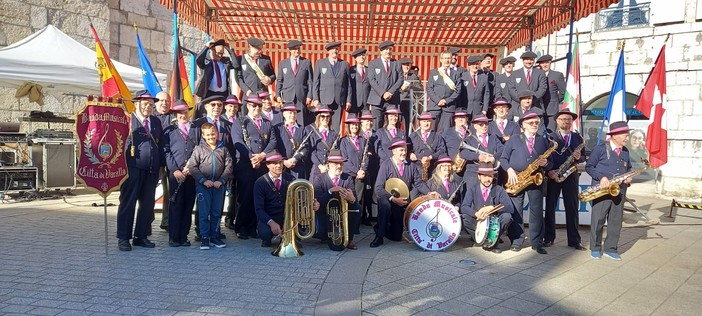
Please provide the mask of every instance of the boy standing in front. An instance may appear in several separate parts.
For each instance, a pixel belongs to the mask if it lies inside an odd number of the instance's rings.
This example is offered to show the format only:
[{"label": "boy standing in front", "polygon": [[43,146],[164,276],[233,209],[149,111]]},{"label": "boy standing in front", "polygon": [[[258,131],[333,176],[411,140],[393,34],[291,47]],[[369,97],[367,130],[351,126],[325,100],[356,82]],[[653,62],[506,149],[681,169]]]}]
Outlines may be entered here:
[{"label": "boy standing in front", "polygon": [[200,232],[202,237],[200,249],[209,249],[211,244],[220,249],[227,245],[218,237],[225,190],[225,183],[231,178],[233,170],[233,160],[227,149],[219,139],[216,128],[210,123],[204,123],[201,127],[202,138],[206,143],[196,146],[188,163],[188,168],[192,177],[197,181],[196,190],[196,200],[198,205]]}]

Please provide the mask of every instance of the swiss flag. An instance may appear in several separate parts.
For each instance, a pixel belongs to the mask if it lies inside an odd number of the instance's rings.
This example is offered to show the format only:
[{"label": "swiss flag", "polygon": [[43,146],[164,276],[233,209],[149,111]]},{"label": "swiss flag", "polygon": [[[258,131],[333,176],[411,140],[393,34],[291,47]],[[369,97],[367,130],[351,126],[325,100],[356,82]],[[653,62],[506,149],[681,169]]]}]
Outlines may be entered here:
[{"label": "swiss flag", "polygon": [[649,160],[652,168],[657,168],[666,163],[668,158],[667,151],[667,131],[664,127],[666,90],[665,44],[663,45],[653,69],[650,74],[635,106],[636,109],[649,119],[650,124],[648,128],[646,142],[646,147],[649,153]]}]

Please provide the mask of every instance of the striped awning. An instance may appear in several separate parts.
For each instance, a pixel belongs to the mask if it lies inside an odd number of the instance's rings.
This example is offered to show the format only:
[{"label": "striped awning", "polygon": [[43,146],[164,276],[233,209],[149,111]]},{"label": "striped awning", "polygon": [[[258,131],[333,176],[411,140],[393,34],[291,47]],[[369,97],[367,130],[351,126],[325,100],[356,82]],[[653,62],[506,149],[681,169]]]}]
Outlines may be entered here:
[{"label": "striped awning", "polygon": [[[439,52],[451,46],[462,47],[462,55],[489,53],[501,56],[526,44],[532,39],[538,39],[564,27],[569,23],[571,7],[575,6],[575,20],[580,19],[619,0],[398,0],[389,1],[371,0],[204,0],[175,0],[178,6],[179,16],[195,26],[208,32],[214,37],[227,38],[235,48],[244,48],[244,39],[255,36],[266,41],[266,51],[275,61],[277,53],[286,54],[285,43],[294,38],[305,43],[303,50],[312,54],[323,53],[323,44],[337,40],[344,43],[343,52],[349,52],[359,47],[367,47],[370,53],[377,52],[377,43],[388,39],[396,43],[393,55],[411,58],[427,69],[435,66]],[[172,9],[174,0],[159,0],[164,5]],[[422,63],[421,59],[431,59],[432,63]]]}]

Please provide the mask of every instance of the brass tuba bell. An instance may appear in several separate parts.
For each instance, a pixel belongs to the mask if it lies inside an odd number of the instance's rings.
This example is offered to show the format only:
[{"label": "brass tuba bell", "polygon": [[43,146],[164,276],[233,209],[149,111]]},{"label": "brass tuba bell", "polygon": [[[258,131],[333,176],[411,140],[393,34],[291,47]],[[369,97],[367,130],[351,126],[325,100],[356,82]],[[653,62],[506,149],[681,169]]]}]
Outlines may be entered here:
[{"label": "brass tuba bell", "polygon": [[298,257],[304,255],[297,245],[296,238],[307,239],[313,236],[315,232],[314,191],[312,184],[308,181],[303,179],[293,181],[289,184],[285,200],[284,221],[282,236],[279,246],[270,254],[280,257]]},{"label": "brass tuba bell", "polygon": [[331,250],[340,251],[346,248],[349,242],[348,207],[348,202],[341,197],[338,192],[334,192],[326,205],[326,210],[328,218],[328,236],[329,238],[328,245]]}]

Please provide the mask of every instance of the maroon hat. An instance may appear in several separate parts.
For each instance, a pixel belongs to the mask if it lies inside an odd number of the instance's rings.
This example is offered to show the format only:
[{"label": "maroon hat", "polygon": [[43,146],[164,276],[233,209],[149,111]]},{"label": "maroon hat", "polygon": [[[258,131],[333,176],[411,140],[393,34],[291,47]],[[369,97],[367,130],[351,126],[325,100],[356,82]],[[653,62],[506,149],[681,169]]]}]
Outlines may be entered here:
[{"label": "maroon hat", "polygon": [[400,112],[398,108],[393,105],[388,105],[385,110],[385,114],[400,114]]},{"label": "maroon hat", "polygon": [[574,119],[573,120],[577,119],[578,115],[577,114],[570,111],[571,110],[567,108],[563,108],[555,115],[555,119],[562,115],[572,115],[570,116]]},{"label": "maroon hat", "polygon": [[434,119],[433,115],[429,112],[428,111],[423,113],[417,118],[420,120],[432,120]]},{"label": "maroon hat", "polygon": [[269,92],[265,91],[262,91],[258,93],[258,97],[262,99],[268,98],[270,96]]},{"label": "maroon hat", "polygon": [[375,118],[370,111],[365,110],[361,112],[363,113],[362,114],[360,118],[362,120],[374,120]]},{"label": "maroon hat", "polygon": [[263,102],[257,95],[253,95],[248,97],[247,96],[246,101],[247,103],[262,104]]},{"label": "maroon hat", "polygon": [[518,125],[519,123],[520,127],[523,121],[531,119],[536,118],[540,119],[539,115],[534,111],[530,109],[518,120]]},{"label": "maroon hat", "polygon": [[453,115],[454,119],[455,117],[464,116],[468,116],[468,113],[463,111],[457,111],[456,112],[455,111]]},{"label": "maroon hat", "polygon": [[227,104],[241,104],[241,102],[236,96],[232,95],[231,95],[227,97],[224,103]]},{"label": "maroon hat", "polygon": [[273,150],[270,152],[266,153],[266,157],[265,159],[266,163],[271,162],[278,162],[284,159],[285,159],[277,150]]},{"label": "maroon hat", "polygon": [[394,148],[403,146],[407,146],[407,142],[402,138],[396,137],[394,138],[393,139],[391,144],[389,147],[390,151],[391,150]]},{"label": "maroon hat", "polygon": [[453,163],[453,159],[447,156],[442,156],[437,160],[437,164],[446,163]]},{"label": "maroon hat", "polygon": [[316,115],[322,113],[330,113],[333,111],[327,106],[323,105],[319,107],[318,107],[315,112]]},{"label": "maroon hat", "polygon": [[502,97],[497,97],[492,104],[492,106],[506,105],[507,106],[511,108],[511,103],[504,98]]},{"label": "maroon hat", "polygon": [[330,150],[328,155],[327,158],[327,162],[340,163],[346,162],[346,159],[338,149],[333,149],[331,150]]},{"label": "maroon hat", "polygon": [[480,162],[479,164],[477,173],[479,174],[488,175],[493,175],[497,173],[491,162]]},{"label": "maroon hat", "polygon": [[489,119],[483,114],[479,114],[472,118],[471,124],[472,123],[481,122],[485,122],[485,123],[489,122]]},{"label": "maroon hat", "polygon": [[291,111],[300,112],[300,111],[295,104],[289,103],[288,104],[284,104],[281,109],[281,111]]},{"label": "maroon hat", "polygon": [[146,90],[140,90],[136,92],[134,96],[134,99],[142,100],[143,99],[149,99],[155,102],[159,101],[159,99],[153,96]]},{"label": "maroon hat", "polygon": [[349,113],[346,118],[345,123],[360,123],[360,121],[358,117],[354,114]]},{"label": "maroon hat", "polygon": [[609,125],[609,131],[606,135],[611,135],[623,133],[628,133],[630,130],[626,122],[624,121],[616,121],[618,122],[614,122]]},{"label": "maroon hat", "polygon": [[186,111],[188,111],[192,109],[184,100],[180,99],[175,101],[174,101],[170,109],[171,112]]}]

